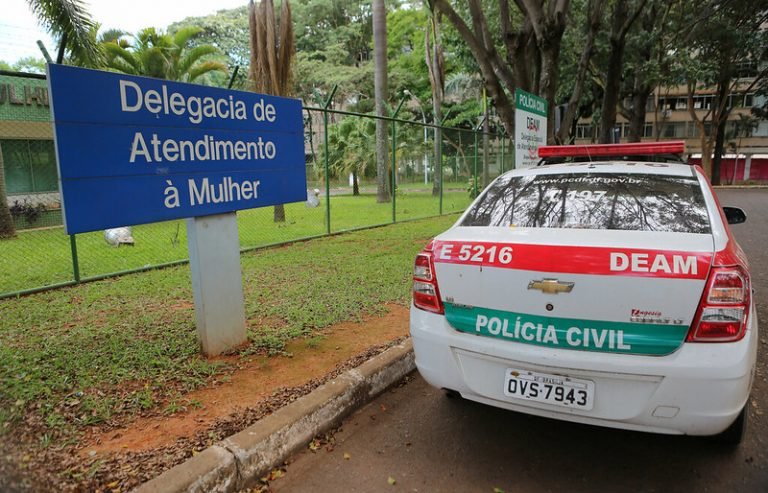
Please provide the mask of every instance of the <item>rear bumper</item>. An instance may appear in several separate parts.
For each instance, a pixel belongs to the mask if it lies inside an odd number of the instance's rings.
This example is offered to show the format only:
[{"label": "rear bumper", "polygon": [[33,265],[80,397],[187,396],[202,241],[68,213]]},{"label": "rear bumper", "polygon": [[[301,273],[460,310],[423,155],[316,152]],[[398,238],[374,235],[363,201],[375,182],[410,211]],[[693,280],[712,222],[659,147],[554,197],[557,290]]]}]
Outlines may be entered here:
[{"label": "rear bumper", "polygon": [[[412,307],[410,324],[417,368],[426,381],[436,387],[458,391],[463,397],[494,406],[545,417],[617,428],[670,434],[713,435],[725,430],[735,419],[748,400],[756,358],[757,338],[757,319],[753,310],[747,335],[740,341],[733,343],[686,343],[674,353],[663,357],[627,355],[545,348],[458,332],[449,326],[444,316],[431,313]],[[588,411],[506,397],[502,391],[507,368],[512,368],[563,375],[595,381],[594,408]]]}]

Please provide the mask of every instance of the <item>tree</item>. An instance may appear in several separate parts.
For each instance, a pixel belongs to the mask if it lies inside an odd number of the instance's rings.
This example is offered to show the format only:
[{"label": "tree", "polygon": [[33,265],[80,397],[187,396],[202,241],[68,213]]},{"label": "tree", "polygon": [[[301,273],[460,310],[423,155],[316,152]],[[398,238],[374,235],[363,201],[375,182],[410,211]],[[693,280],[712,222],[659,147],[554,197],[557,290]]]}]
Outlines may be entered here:
[{"label": "tree", "polygon": [[599,141],[601,143],[612,143],[620,92],[627,35],[635,22],[645,7],[646,0],[638,0],[634,6],[630,6],[630,0],[616,0],[611,18],[610,47],[608,61],[606,66],[604,92],[600,122],[601,123]]},{"label": "tree", "polygon": [[582,51],[575,68],[576,75],[566,104],[565,111],[560,126],[555,135],[556,142],[563,144],[568,141],[573,127],[578,118],[578,111],[581,100],[590,62],[595,52],[595,39],[601,25],[605,0],[589,0],[586,5],[586,11],[585,22],[586,34],[579,32],[579,38],[584,39]]},{"label": "tree", "polygon": [[[284,96],[289,96],[292,92],[292,61],[295,53],[290,4],[288,0],[283,0],[279,20],[276,18],[273,0],[263,0],[257,5],[250,0],[249,10],[250,46],[251,47],[249,81],[254,92]],[[274,206],[273,217],[274,222],[285,222],[285,213],[284,204]]]},{"label": "tree", "polygon": [[[549,101],[550,121],[555,109],[554,101],[559,80],[559,64],[561,43],[566,24],[566,16],[571,0],[515,0],[519,15],[514,15],[507,0],[498,0],[498,11],[491,14],[490,19],[499,19],[499,34],[494,36],[484,10],[485,3],[480,0],[467,0],[468,14],[472,27],[468,26],[465,20],[452,6],[448,0],[428,0],[430,6],[444,14],[467,44],[477,64],[489,94],[508,133],[513,135],[514,121],[514,104],[509,97],[517,87],[540,95]],[[554,125],[548,125],[548,139],[552,141],[554,134]],[[504,57],[496,47],[498,38],[505,51]]]},{"label": "tree", "polygon": [[[624,79],[619,100],[618,112],[628,120],[628,142],[640,142],[644,134],[647,103],[654,90],[661,85],[675,84],[675,76],[670,68],[671,62],[670,54],[676,45],[684,42],[686,27],[675,25],[672,11],[678,9],[679,0],[668,2],[657,0],[650,0],[637,21],[639,29],[632,30],[627,37],[626,56],[623,65]],[[630,104],[623,104],[626,100]]]},{"label": "tree", "polygon": [[107,58],[106,67],[119,72],[185,82],[194,82],[206,74],[217,71],[227,74],[226,64],[209,58],[220,53],[216,47],[209,45],[190,46],[191,40],[202,32],[201,28],[189,27],[180,29],[172,35],[151,27],[140,30],[134,37],[133,42],[127,42],[124,38],[119,36],[102,43]]},{"label": "tree", "polygon": [[190,27],[198,28],[201,32],[190,41],[190,46],[205,45],[210,45],[215,47],[228,58],[229,67],[240,66],[247,78],[250,57],[249,44],[249,15],[247,5],[231,9],[218,10],[215,14],[199,17],[188,17],[172,24],[168,28],[168,32],[172,34]]},{"label": "tree", "polygon": [[101,60],[102,56],[100,48],[93,34],[96,26],[92,20],[83,1],[79,0],[27,0],[28,5],[43,26],[56,37],[60,39],[66,39],[66,48],[72,51],[76,51],[95,61]]},{"label": "tree", "polygon": [[351,173],[353,180],[353,196],[360,196],[359,176],[373,173],[376,168],[375,152],[375,130],[376,126],[372,119],[347,117],[339,123],[329,127],[328,149],[323,149],[323,152],[328,152],[331,169],[336,176],[345,176]]},{"label": "tree", "polygon": [[[763,60],[768,44],[768,31],[761,29],[768,17],[765,1],[755,2],[748,0],[712,0],[700,6],[692,7],[687,13],[688,18],[692,19],[691,42],[681,49],[678,58],[680,69],[686,82],[688,95],[688,110],[699,132],[702,151],[702,166],[714,185],[720,184],[720,163],[725,143],[725,128],[732,109],[730,96],[735,90],[745,94],[758,86],[768,73],[768,67],[758,67],[758,63]],[[715,90],[710,106],[703,116],[698,115],[694,103],[694,96],[698,90],[708,87]],[[740,67],[751,65],[756,68],[749,78],[740,77]]]},{"label": "tree", "polygon": [[[736,165],[738,161],[743,138],[752,136],[753,132],[758,128],[759,123],[759,119],[750,114],[739,114],[738,120],[734,121],[733,129],[729,132],[726,133],[726,139],[729,140],[728,147],[733,149],[735,156],[733,174],[729,177],[728,184],[733,184],[735,179]],[[732,141],[729,139],[737,139],[736,141]]]},{"label": "tree", "polygon": [[44,59],[37,57],[27,56],[29,57],[23,57],[17,60],[13,65],[11,69],[20,72],[43,74],[45,74],[46,68],[46,63]]},{"label": "tree", "polygon": [[433,9],[427,26],[425,30],[425,59],[428,70],[432,94],[434,131],[434,167],[432,196],[439,196],[442,188],[441,178],[442,160],[442,107],[445,90],[445,62],[440,33],[440,12]]},{"label": "tree", "polygon": [[388,98],[387,75],[387,47],[386,12],[383,0],[373,0],[373,30],[374,52],[374,82],[376,113],[378,117],[376,121],[376,148],[377,170],[377,203],[390,202],[389,180],[387,175],[388,161],[388,124],[382,117],[388,117],[387,104]]},{"label": "tree", "polygon": [[296,5],[294,18],[297,37],[296,78],[297,94],[316,95],[322,100],[336,87],[336,101],[346,108],[364,113],[373,110],[374,98],[374,69],[372,59],[372,6],[370,1],[348,0],[307,0]]}]

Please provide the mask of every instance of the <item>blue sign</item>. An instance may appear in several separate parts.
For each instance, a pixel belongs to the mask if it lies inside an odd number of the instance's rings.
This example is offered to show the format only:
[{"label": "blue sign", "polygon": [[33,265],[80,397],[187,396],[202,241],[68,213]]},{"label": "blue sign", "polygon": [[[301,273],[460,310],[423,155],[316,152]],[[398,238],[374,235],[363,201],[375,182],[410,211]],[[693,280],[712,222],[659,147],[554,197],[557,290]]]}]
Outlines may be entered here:
[{"label": "blue sign", "polygon": [[65,229],[70,234],[121,226],[200,216],[306,200],[306,175],[301,101],[249,92],[227,90],[191,84],[50,64],[48,73]]}]

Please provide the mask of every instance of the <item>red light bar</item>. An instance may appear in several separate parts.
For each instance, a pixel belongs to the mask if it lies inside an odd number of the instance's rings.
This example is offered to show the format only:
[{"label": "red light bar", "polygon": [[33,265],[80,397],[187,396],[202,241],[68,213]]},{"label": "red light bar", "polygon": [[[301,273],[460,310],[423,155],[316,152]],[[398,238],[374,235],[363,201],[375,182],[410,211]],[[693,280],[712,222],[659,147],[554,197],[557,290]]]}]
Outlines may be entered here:
[{"label": "red light bar", "polygon": [[664,142],[611,144],[581,145],[544,146],[538,147],[539,158],[556,157],[577,157],[614,156],[618,157],[632,155],[681,154],[685,152],[685,141],[668,141]]}]

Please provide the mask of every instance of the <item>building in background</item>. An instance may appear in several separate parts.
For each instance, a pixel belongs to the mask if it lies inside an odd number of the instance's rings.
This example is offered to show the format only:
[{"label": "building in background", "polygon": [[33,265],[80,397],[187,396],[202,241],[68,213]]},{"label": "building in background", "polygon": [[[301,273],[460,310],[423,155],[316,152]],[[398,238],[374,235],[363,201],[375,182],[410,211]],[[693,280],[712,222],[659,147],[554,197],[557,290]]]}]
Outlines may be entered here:
[{"label": "building in background", "polygon": [[[721,167],[721,184],[742,183],[748,181],[768,181],[768,121],[759,120],[752,116],[751,108],[765,104],[765,97],[756,95],[754,89],[749,87],[751,80],[746,73],[728,99],[727,104],[731,109],[726,127],[725,140],[726,153],[723,157]],[[698,119],[704,121],[710,116],[715,99],[714,88],[698,90],[689,102],[687,86],[659,87],[648,101],[642,141],[685,140],[690,164],[701,164],[701,129],[692,116],[690,104]],[[597,142],[598,130],[591,120],[583,118],[578,123],[576,128],[575,143]],[[626,142],[629,135],[629,123],[619,113],[614,131],[615,142]],[[705,130],[709,135],[711,122],[704,122]]]},{"label": "building in background", "polygon": [[44,77],[31,74],[20,76],[13,76],[2,73],[0,77],[0,144],[5,174],[5,181],[9,204],[20,203],[37,204],[41,203],[55,209],[59,203],[57,170],[52,130],[47,83]]},{"label": "building in background", "polygon": [[0,156],[3,164],[7,198],[17,229],[61,225],[60,196],[58,190],[58,176],[52,129],[47,82],[42,75],[0,72]]}]

